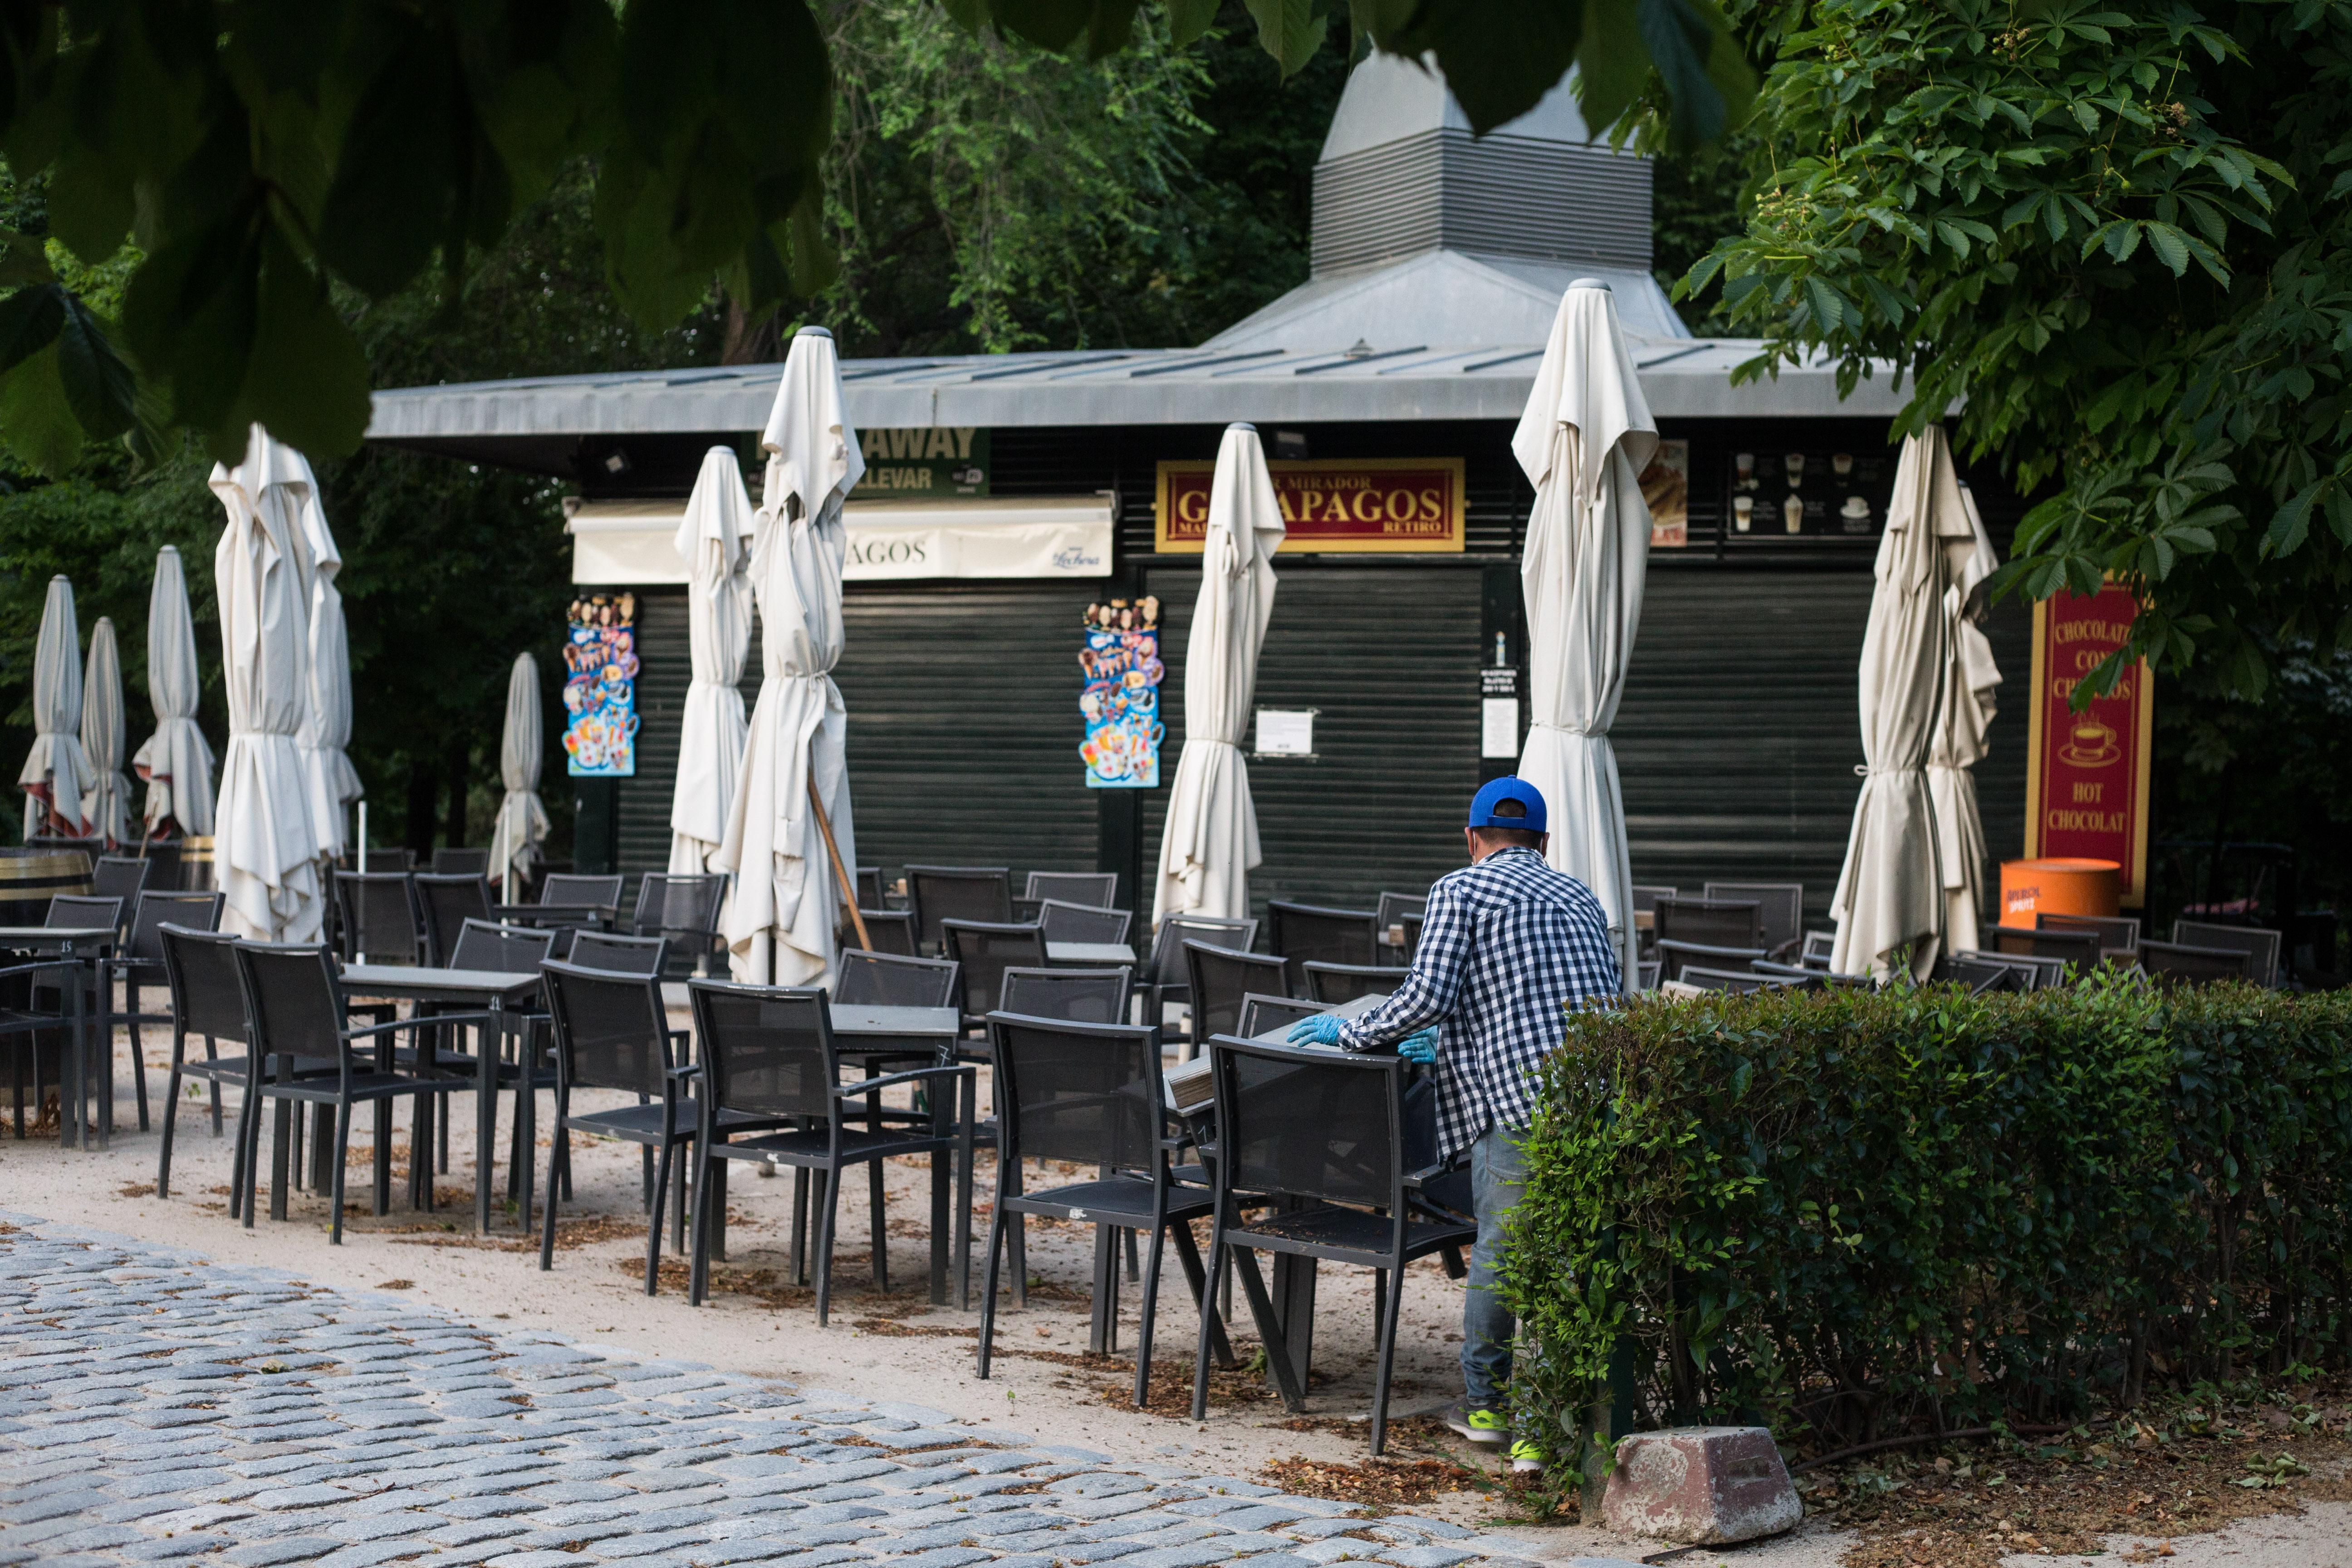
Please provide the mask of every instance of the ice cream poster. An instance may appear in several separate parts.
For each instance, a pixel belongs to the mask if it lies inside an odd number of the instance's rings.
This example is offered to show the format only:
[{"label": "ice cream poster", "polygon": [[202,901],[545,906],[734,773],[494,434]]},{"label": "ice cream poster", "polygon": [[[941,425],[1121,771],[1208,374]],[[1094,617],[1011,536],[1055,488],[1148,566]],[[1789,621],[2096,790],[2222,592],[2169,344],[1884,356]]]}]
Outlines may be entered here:
[{"label": "ice cream poster", "polygon": [[639,669],[634,637],[634,594],[583,595],[571,605],[564,656],[567,672],[564,699],[568,718],[563,742],[568,756],[568,772],[572,776],[629,777],[635,773],[634,741],[640,722],[635,709],[635,679]]},{"label": "ice cream poster", "polygon": [[1160,718],[1159,689],[1165,671],[1159,655],[1158,599],[1147,596],[1131,602],[1120,598],[1086,607],[1084,646],[1078,657],[1085,681],[1079,702],[1085,723],[1085,738],[1080,748],[1088,788],[1154,788],[1159,784],[1159,752],[1166,732]]}]

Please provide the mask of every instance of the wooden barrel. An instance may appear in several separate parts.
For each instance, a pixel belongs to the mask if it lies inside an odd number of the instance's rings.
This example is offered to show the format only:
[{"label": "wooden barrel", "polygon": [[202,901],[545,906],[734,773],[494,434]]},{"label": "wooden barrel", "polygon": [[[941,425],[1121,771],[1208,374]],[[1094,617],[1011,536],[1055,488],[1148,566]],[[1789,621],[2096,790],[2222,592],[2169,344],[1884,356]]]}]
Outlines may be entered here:
[{"label": "wooden barrel", "polygon": [[50,899],[58,895],[89,894],[91,890],[91,861],[84,852],[0,847],[0,925],[39,926],[45,922]]},{"label": "wooden barrel", "polygon": [[210,836],[189,836],[180,841],[181,886],[191,891],[211,891],[216,889],[214,838]]}]

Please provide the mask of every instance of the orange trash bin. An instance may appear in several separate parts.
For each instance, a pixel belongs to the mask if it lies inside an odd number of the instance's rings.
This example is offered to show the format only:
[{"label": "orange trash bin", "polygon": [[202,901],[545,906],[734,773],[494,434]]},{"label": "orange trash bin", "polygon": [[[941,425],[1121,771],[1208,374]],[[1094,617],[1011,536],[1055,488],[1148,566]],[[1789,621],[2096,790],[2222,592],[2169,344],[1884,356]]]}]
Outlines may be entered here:
[{"label": "orange trash bin", "polygon": [[2000,924],[2032,928],[2038,913],[2048,912],[2086,916],[2116,917],[2119,912],[2120,865],[2116,861],[2093,858],[2049,858],[2005,861],[2000,868]]}]

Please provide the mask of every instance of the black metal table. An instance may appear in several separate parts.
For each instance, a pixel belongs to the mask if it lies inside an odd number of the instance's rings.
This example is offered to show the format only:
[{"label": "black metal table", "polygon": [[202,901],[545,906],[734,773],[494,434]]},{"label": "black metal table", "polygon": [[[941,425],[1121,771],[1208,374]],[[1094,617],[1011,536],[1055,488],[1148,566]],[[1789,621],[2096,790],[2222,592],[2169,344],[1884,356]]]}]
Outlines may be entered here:
[{"label": "black metal table", "polygon": [[[84,1101],[89,1087],[89,1036],[93,1020],[89,1016],[80,979],[84,964],[98,966],[120,940],[113,927],[40,927],[0,926],[0,951],[56,955],[60,963],[71,966],[75,983],[66,987],[68,1043],[60,1089],[60,1147],[88,1147],[89,1130],[84,1122]],[[110,995],[100,986],[96,1023],[101,1027],[106,1078],[96,1119],[99,1149],[110,1147],[111,1076]]]}]

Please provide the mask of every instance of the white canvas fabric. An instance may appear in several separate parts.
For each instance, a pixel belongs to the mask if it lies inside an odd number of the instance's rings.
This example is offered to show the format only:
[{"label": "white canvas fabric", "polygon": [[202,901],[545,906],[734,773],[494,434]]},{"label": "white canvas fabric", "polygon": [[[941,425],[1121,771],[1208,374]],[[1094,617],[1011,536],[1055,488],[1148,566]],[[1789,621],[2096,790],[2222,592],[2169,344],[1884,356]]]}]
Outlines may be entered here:
[{"label": "white canvas fabric", "polygon": [[1906,441],[1876,562],[1875,582],[1859,673],[1861,731],[1865,763],[1845,861],[1831,909],[1838,930],[1832,967],[1842,973],[1887,974],[1899,950],[1909,947],[1912,973],[1924,979],[1941,949],[1947,905],[1939,830],[1927,768],[1954,660],[1946,596],[1976,544],[1945,433],[1933,427]]},{"label": "white canvas fabric", "polygon": [[1630,864],[1619,771],[1608,734],[1617,712],[1641,614],[1652,518],[1638,480],[1659,441],[1607,288],[1580,281],[1565,291],[1513,448],[1536,491],[1521,569],[1528,633],[1529,729],[1517,772],[1545,796],[1550,836],[1546,858],[1552,867],[1585,883],[1605,910],[1627,991],[1637,983]]},{"label": "white canvas fabric", "polygon": [[734,975],[748,982],[783,984],[820,984],[831,971],[837,911],[855,890],[838,886],[811,801],[812,780],[845,866],[856,865],[851,800],[845,764],[845,706],[830,674],[843,649],[842,574],[846,544],[841,504],[866,471],[855,429],[847,416],[834,340],[821,329],[803,328],[793,341],[762,441],[768,458],[749,568],[762,637],[762,678],[723,841],[710,866],[737,875],[721,922]]},{"label": "white canvas fabric", "polygon": [[527,651],[519,654],[511,669],[501,738],[500,772],[505,791],[493,832],[490,859],[491,875],[503,881],[510,870],[515,877],[526,876],[541,856],[539,847],[550,832],[550,819],[536,794],[543,764],[544,735],[539,675],[534,657]]},{"label": "white canvas fabric", "polygon": [[335,859],[347,852],[348,806],[363,796],[363,788],[346,753],[352,721],[352,699],[346,625],[337,580],[341,565],[340,552],[325,518],[315,475],[300,452],[286,448],[289,467],[299,473],[306,491],[299,516],[313,577],[310,599],[308,702],[298,744],[302,757],[310,816],[321,858]]},{"label": "white canvas fabric", "polygon": [[121,666],[115,631],[110,618],[102,616],[94,624],[84,679],[80,737],[91,771],[91,791],[84,805],[89,832],[117,845],[131,837],[129,826],[130,784],[123,773],[126,720]]},{"label": "white canvas fabric", "polygon": [[688,571],[691,675],[686,696],[671,816],[673,841],[667,869],[674,874],[704,875],[725,834],[749,731],[740,687],[752,627],[753,596],[747,568],[757,520],[733,448],[716,445],[708,451],[673,542]]},{"label": "white canvas fabric", "polygon": [[1271,563],[1286,532],[1256,429],[1235,423],[1223,435],[1213,478],[1202,558],[1202,579],[1188,637],[1181,695],[1185,741],[1171,788],[1154,897],[1153,925],[1176,913],[1237,920],[1249,914],[1247,873],[1262,862],[1259,833],[1242,745],[1251,721],[1255,668],[1275,602],[1276,580]]},{"label": "white canvas fabric", "polygon": [[1957,566],[1943,598],[1948,641],[1948,700],[1928,755],[1927,780],[1936,814],[1946,906],[1946,950],[1978,948],[1988,849],[1971,768],[1989,753],[1988,736],[1996,710],[2000,675],[1981,624],[1987,611],[1987,586],[2000,563],[1970,493],[1964,485],[1959,492],[1972,536],[1964,545],[1955,538],[1946,545]]},{"label": "white canvas fabric", "polygon": [[309,705],[310,613],[313,586],[301,512],[310,488],[297,456],[256,425],[243,460],[234,470],[216,465],[209,483],[228,516],[215,561],[230,727],[215,814],[215,872],[226,899],[221,929],[262,941],[314,941],[323,926],[318,833],[310,819],[307,775],[299,743]]},{"label": "white canvas fabric", "polygon": [[160,836],[170,823],[183,835],[209,836],[215,828],[214,754],[196,722],[201,685],[192,616],[182,560],[175,547],[165,545],[159,551],[151,595],[148,632],[148,681],[157,728],[134,756],[135,770],[148,784],[144,816],[149,836]]},{"label": "white canvas fabric", "polygon": [[79,732],[82,710],[82,657],[74,597],[69,579],[60,574],[50,579],[37,642],[32,698],[36,736],[18,779],[26,795],[24,835],[49,834],[80,837],[88,831],[89,796],[94,786],[91,766]]}]

